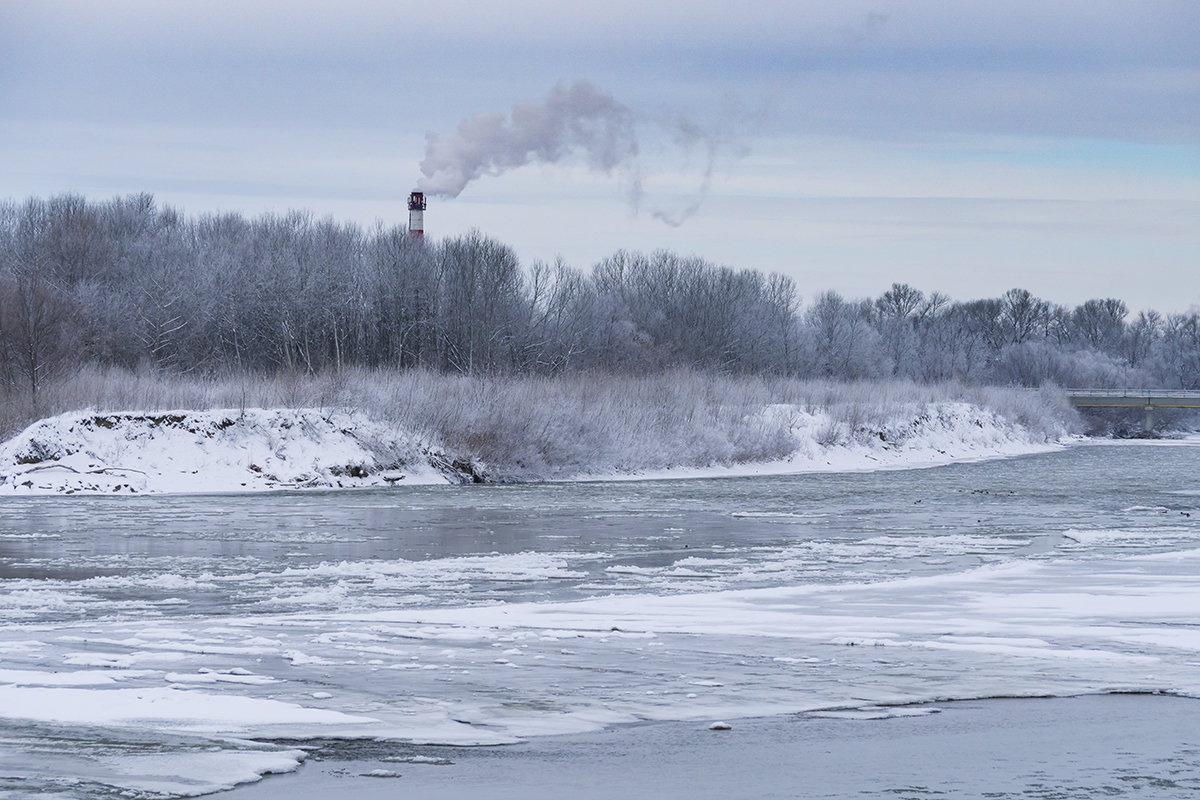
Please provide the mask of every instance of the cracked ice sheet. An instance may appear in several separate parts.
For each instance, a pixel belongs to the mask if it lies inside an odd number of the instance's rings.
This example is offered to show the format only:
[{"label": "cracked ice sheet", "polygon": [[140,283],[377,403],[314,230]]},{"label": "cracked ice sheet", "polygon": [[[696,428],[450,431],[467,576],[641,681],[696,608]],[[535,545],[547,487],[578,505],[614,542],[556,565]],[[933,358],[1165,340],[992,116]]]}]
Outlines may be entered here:
[{"label": "cracked ice sheet", "polygon": [[[370,614],[372,620],[446,626],[483,633],[542,629],[747,638],[949,651],[1055,661],[1093,662],[1096,685],[1200,694],[1200,677],[1186,667],[1200,651],[1200,550],[1125,559],[1023,563],[983,567],[966,573],[873,583],[743,590],[673,596],[618,596],[555,604],[510,604],[467,609],[430,609]],[[1010,691],[1000,680],[988,693],[1002,695]],[[1059,692],[1050,682],[1044,690],[1048,695]],[[1159,676],[1145,674],[1149,667]]]}]

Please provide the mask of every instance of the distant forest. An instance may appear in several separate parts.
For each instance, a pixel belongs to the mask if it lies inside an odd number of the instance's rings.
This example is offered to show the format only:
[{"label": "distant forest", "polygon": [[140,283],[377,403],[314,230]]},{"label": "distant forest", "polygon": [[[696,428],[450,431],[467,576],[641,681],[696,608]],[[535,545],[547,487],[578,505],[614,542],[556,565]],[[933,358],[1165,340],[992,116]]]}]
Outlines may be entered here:
[{"label": "distant forest", "polygon": [[721,266],[688,255],[618,251],[585,271],[561,262],[521,265],[510,246],[477,232],[438,240],[411,239],[404,227],[363,227],[297,213],[249,219],[236,213],[185,217],[142,193],[97,203],[73,194],[0,205],[0,380],[10,396],[33,404],[52,379],[85,365],[192,375],[323,373],[350,367],[482,375],[639,374],[682,368],[733,375],[752,374],[853,381],[894,377],[924,383],[958,381],[972,384],[1200,388],[1200,314],[1132,313],[1121,299],[1097,297],[1071,309],[1015,288],[1000,297],[957,302],[938,292],[897,284],[875,299],[849,299],[778,274]]}]

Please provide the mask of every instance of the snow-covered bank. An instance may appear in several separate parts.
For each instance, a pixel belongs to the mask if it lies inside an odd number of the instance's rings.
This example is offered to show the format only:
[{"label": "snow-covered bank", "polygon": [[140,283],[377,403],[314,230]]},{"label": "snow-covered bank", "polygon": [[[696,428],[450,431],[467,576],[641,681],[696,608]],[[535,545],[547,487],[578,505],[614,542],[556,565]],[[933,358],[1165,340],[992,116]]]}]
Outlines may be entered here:
[{"label": "snow-covered bank", "polygon": [[456,470],[451,461],[412,435],[352,413],[325,413],[313,410],[246,410],[160,412],[156,413],[70,413],[40,421],[0,447],[0,491],[37,494],[44,493],[234,492],[290,488],[330,488],[392,485],[398,483],[447,483]]},{"label": "snow-covered bank", "polygon": [[[525,463],[483,465],[475,453],[449,454],[412,431],[353,412],[328,412],[311,409],[241,410],[103,413],[75,412],[39,421],[0,447],[0,492],[36,494],[59,493],[233,492],[304,488],[340,488],[457,482],[463,480],[561,477],[561,466],[550,463],[535,471]],[[674,478],[918,467],[1043,451],[1058,445],[1046,435],[986,409],[959,401],[903,407],[884,422],[854,424],[839,421],[826,410],[780,404],[768,406],[738,424],[755,428],[764,439],[785,439],[787,458],[757,461],[712,459],[709,441],[696,451],[706,455],[694,463],[640,463],[636,453],[616,460],[622,469],[579,469],[571,479]]]},{"label": "snow-covered bank", "polygon": [[838,424],[826,410],[808,411],[782,405],[766,409],[764,417],[779,417],[795,441],[796,451],[787,459],[733,464],[685,465],[662,469],[639,470],[630,474],[583,474],[580,479],[660,479],[780,475],[813,472],[834,472],[931,467],[958,462],[1024,455],[1053,450],[1078,437],[1048,437],[1021,424],[1005,420],[993,411],[962,402],[944,402],[899,415],[887,424],[863,424],[852,430]]}]

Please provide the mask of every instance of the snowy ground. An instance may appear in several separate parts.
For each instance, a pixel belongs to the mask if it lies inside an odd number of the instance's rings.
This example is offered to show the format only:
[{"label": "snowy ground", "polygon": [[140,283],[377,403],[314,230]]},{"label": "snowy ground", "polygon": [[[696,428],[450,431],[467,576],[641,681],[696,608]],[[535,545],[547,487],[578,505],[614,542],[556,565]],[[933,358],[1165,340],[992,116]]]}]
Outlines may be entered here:
[{"label": "snowy ground", "polygon": [[[0,446],[0,494],[230,492],[304,488],[338,488],[458,482],[488,471],[469,454],[456,458],[416,435],[353,413],[300,410],[249,409],[213,411],[71,413],[40,421]],[[784,428],[795,444],[788,459],[765,463],[715,464],[679,464],[669,469],[636,469],[631,473],[581,473],[576,479],[644,479],[788,474],[804,472],[932,466],[963,460],[1016,455],[1047,450],[1056,444],[988,411],[962,403],[940,403],[873,430],[843,431],[824,413],[777,406],[763,409],[763,424]]]}]

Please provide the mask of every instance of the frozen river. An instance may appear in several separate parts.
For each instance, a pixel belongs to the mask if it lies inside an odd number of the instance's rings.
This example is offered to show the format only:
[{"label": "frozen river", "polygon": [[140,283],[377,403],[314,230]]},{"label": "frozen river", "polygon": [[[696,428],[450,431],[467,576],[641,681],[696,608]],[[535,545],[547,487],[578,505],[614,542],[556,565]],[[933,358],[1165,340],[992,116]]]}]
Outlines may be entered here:
[{"label": "frozen river", "polygon": [[[456,770],[453,746],[506,744],[557,733],[584,737],[655,720],[707,732],[710,722],[762,716],[778,727],[793,719],[917,724],[936,734],[945,701],[1133,692],[1200,697],[1200,442],[1082,445],[1051,453],[932,469],[709,480],[443,487],[253,495],[4,499],[0,509],[0,798],[157,798],[189,795],[295,768],[307,752],[354,751],[399,791],[415,770]],[[1200,775],[1200,727],[1168,735],[1176,761]]]}]

